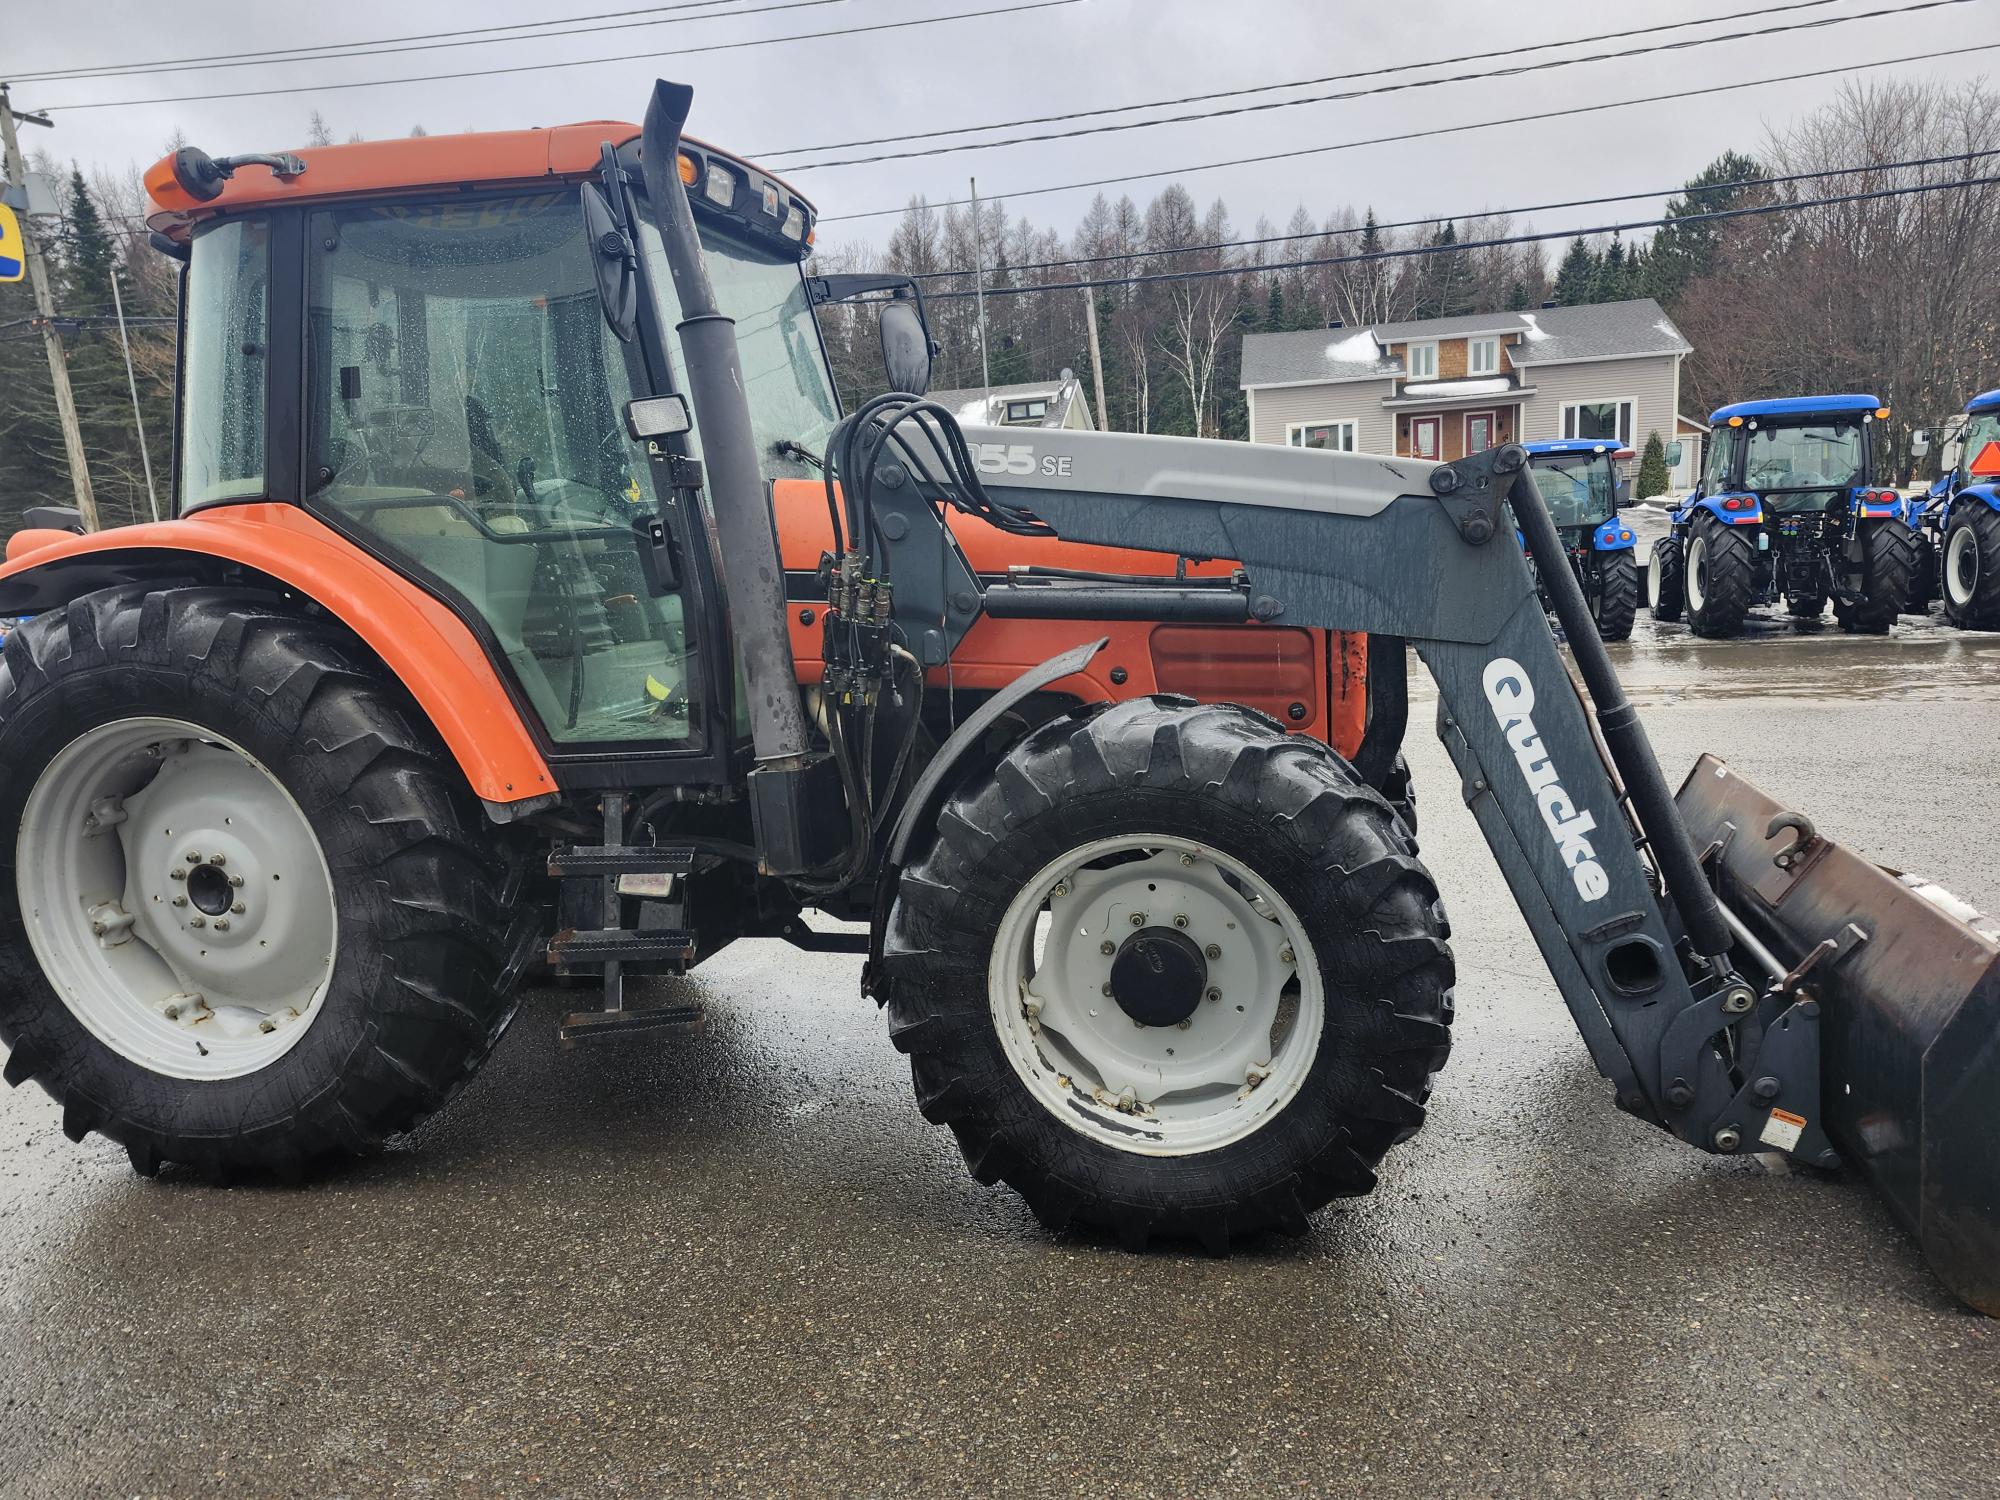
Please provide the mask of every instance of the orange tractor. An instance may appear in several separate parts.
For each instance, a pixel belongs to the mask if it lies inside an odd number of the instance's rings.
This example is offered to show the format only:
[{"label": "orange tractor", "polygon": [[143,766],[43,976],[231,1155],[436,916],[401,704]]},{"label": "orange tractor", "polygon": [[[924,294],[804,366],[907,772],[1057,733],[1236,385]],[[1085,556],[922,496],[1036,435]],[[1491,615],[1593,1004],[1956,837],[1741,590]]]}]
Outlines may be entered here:
[{"label": "orange tractor", "polygon": [[[1016,1188],[1045,1222],[1228,1245],[1370,1186],[1384,1152],[1416,1130],[1448,1045],[1455,972],[1402,765],[1405,641],[1439,682],[1440,728],[1469,805],[1617,1104],[1699,1149],[1853,1163],[1881,1187],[1959,1296],[1999,1311],[2000,1173],[1991,1154],[2000,945],[1977,916],[1858,860],[1710,759],[1671,794],[1598,638],[1522,451],[1511,445],[1452,464],[1136,435],[968,428],[924,395],[933,349],[918,288],[898,277],[809,275],[815,208],[779,178],[680,134],[692,92],[661,83],[642,128],[604,123],[222,159],[183,149],[148,173],[158,245],[184,263],[173,520],[84,536],[49,527],[10,539],[0,613],[31,616],[0,654],[0,818],[18,829],[0,872],[0,1029],[8,1081],[42,1083],[74,1138],[94,1129],[126,1145],[136,1167],[294,1175],[402,1132],[450,1098],[508,1024],[526,965],[603,976],[602,1003],[561,1023],[570,1041],[698,1025],[674,991],[627,994],[629,976],[680,971],[744,936],[859,953],[927,1117],[952,1128],[975,1175]],[[893,394],[844,407],[830,377],[814,309],[837,298],[875,301]],[[1516,526],[1568,636],[1583,694],[1556,652]],[[867,924],[865,934],[808,926],[808,909]]]}]

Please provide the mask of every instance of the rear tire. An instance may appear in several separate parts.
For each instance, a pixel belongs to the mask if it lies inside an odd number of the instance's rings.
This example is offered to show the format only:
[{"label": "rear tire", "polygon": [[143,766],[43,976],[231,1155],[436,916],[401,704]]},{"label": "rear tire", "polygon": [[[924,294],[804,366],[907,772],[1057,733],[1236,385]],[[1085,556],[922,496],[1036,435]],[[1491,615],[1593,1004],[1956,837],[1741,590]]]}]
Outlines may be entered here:
[{"label": "rear tire", "polygon": [[[37,1080],[58,1102],[72,1140],[93,1129],[125,1145],[140,1172],[181,1161],[220,1181],[247,1168],[296,1177],[326,1159],[372,1151],[443,1104],[488,1053],[515,1009],[507,991],[533,932],[507,919],[512,874],[470,793],[401,692],[342,630],[289,612],[278,600],[234,590],[130,587],[91,593],[10,633],[0,663],[0,826],[23,829],[0,846],[0,1040],[9,1046],[6,1081]],[[113,940],[89,925],[60,882],[62,865],[82,871],[73,884],[106,886]],[[190,762],[220,776],[223,795],[197,793]],[[309,975],[288,1006],[275,973],[295,974]],[[252,817],[228,797],[231,785],[256,793]]]},{"label": "rear tire", "polygon": [[1597,553],[1598,588],[1590,602],[1600,638],[1607,642],[1623,641],[1630,637],[1638,605],[1639,579],[1635,550],[1629,549]]},{"label": "rear tire", "polygon": [[[1137,1249],[1156,1236],[1196,1238],[1214,1252],[1263,1229],[1302,1232],[1307,1214],[1335,1197],[1369,1192],[1382,1154],[1421,1126],[1432,1075],[1448,1055],[1453,969],[1438,895],[1389,805],[1329,749],[1245,708],[1156,696],[1070,715],[1040,727],[950,799],[931,845],[903,873],[888,923],[880,987],[895,1045],[910,1056],[918,1103],[928,1120],[951,1126],[974,1177],[1013,1185],[1046,1226],[1099,1225]],[[1186,1019],[1136,1020],[1131,997],[1092,984],[1142,939],[1175,947],[1174,916],[1188,916],[1187,939],[1214,948],[1189,984]],[[1251,901],[1256,913],[1220,925],[1206,892]],[[1283,940],[1282,967],[1275,972],[1242,953]],[[1116,1085],[1128,1066],[1146,1087]],[[1287,992],[1293,1020],[1281,1034]]]},{"label": "rear tire", "polygon": [[1904,609],[1916,567],[1916,540],[1909,526],[1899,519],[1864,523],[1860,538],[1863,550],[1862,575],[1864,598],[1851,604],[1836,600],[1833,608],[1840,627],[1849,633],[1886,634]]},{"label": "rear tire", "polygon": [[1945,534],[1944,557],[1941,572],[1946,615],[1954,625],[1965,629],[2000,630],[2000,514],[1978,500],[1961,504],[1951,518]]},{"label": "rear tire", "polygon": [[1696,516],[1690,528],[1684,581],[1688,621],[1695,634],[1707,637],[1727,637],[1739,634],[1755,591],[1757,555],[1748,535],[1704,511]]},{"label": "rear tire", "polygon": [[1674,623],[1681,621],[1684,606],[1683,567],[1684,563],[1681,546],[1670,537],[1662,537],[1656,541],[1651,552],[1647,572],[1647,594],[1650,611],[1655,621]]}]

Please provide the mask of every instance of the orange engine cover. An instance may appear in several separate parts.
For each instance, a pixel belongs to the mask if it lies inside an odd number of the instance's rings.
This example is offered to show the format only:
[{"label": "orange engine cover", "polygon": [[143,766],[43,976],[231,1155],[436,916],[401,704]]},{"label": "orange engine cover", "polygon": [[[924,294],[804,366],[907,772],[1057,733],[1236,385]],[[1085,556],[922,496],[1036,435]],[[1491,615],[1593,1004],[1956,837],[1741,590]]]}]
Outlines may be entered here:
[{"label": "orange engine cover", "polygon": [[[1367,637],[1358,633],[1259,624],[1199,625],[1144,622],[998,619],[982,615],[970,628],[948,667],[931,668],[930,683],[970,691],[999,689],[1028,669],[1083,641],[1108,636],[1109,644],[1084,672],[1055,684],[1053,689],[1085,701],[1112,701],[1155,692],[1175,692],[1206,701],[1238,702],[1262,710],[1294,730],[1324,740],[1350,759],[1358,748],[1367,718]],[[1176,559],[1166,554],[1011,535],[972,517],[951,511],[948,523],[976,573],[998,577],[1012,566],[1047,566],[1112,573],[1173,576]],[[789,573],[812,573],[833,543],[823,483],[781,479],[773,489],[783,564]],[[793,601],[790,614],[791,639],[800,682],[816,682],[821,674],[819,629],[803,617],[818,606]],[[1188,565],[1191,576],[1228,576],[1236,565],[1223,560]]]}]

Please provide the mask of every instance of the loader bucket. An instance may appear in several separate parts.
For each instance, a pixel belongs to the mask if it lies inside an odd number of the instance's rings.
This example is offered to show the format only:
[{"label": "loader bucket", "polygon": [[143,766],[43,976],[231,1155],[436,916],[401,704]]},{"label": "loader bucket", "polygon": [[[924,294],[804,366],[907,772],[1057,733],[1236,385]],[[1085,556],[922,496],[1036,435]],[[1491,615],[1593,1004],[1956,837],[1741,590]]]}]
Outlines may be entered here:
[{"label": "loader bucket", "polygon": [[1696,850],[1712,850],[1721,900],[1781,961],[1792,968],[1813,959],[1799,983],[1821,1007],[1821,1095],[1825,1129],[1847,1161],[1866,1174],[1914,1234],[1936,1275],[1955,1296],[1990,1316],[2000,1317],[2000,927],[1938,888],[1874,865],[1818,835],[1811,825],[1709,756],[1700,758],[1676,800]]}]

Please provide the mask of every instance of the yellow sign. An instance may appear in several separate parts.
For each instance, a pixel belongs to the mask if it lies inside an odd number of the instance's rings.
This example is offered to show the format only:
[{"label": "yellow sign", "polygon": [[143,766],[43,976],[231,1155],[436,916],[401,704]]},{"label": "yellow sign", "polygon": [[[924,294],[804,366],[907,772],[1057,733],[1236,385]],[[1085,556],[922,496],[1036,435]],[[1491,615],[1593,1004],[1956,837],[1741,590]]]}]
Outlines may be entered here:
[{"label": "yellow sign", "polygon": [[15,209],[0,203],[0,283],[20,282],[25,274],[25,251],[22,233]]}]

